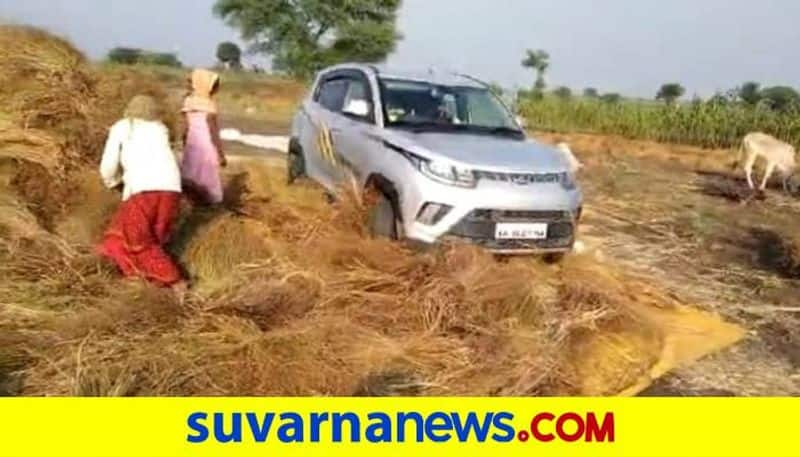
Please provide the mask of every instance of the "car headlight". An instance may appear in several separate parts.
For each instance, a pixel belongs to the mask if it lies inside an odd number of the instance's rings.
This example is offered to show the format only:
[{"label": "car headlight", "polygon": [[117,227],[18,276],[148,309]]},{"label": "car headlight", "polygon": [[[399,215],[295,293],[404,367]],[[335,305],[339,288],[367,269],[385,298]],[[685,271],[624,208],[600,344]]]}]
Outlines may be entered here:
[{"label": "car headlight", "polygon": [[391,143],[384,141],[384,146],[401,154],[406,158],[425,176],[433,180],[444,184],[463,187],[476,187],[477,183],[477,177],[473,170],[442,160],[432,160],[421,157]]},{"label": "car headlight", "polygon": [[474,172],[470,169],[458,166],[448,162],[435,160],[430,160],[421,159],[419,162],[419,168],[422,173],[435,181],[450,185],[465,187],[474,187],[477,183]]},{"label": "car headlight", "polygon": [[560,180],[562,187],[566,190],[574,190],[577,188],[577,184],[576,179],[573,173],[569,172],[563,172],[561,175]]}]

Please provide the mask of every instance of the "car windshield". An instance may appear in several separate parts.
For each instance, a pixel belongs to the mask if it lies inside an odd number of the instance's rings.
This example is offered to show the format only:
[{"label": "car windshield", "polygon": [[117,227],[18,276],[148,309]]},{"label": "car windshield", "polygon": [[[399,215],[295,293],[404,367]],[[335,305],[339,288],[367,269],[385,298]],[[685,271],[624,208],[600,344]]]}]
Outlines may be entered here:
[{"label": "car windshield", "polygon": [[523,135],[512,116],[495,95],[485,88],[465,86],[445,86],[424,82],[393,79],[381,79],[381,90],[386,126],[391,127],[410,128],[417,130],[463,131],[518,136]]}]

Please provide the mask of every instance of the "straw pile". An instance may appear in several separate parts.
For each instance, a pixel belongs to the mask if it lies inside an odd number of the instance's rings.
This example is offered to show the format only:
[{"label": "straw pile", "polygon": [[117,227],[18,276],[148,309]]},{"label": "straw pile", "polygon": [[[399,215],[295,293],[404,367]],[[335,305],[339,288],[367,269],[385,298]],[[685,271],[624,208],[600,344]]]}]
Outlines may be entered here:
[{"label": "straw pile", "polygon": [[244,216],[223,210],[187,214],[175,249],[198,284],[190,299],[180,304],[171,294],[136,283],[119,284],[110,271],[83,253],[56,259],[26,251],[25,264],[3,272],[15,285],[6,295],[14,305],[0,313],[0,332],[12,337],[5,356],[26,368],[18,373],[19,393],[34,395],[495,395],[614,394],[641,383],[668,351],[669,331],[643,310],[681,310],[679,302],[588,257],[574,257],[558,268],[525,258],[501,263],[475,248],[454,245],[421,255],[396,244],[366,238],[358,229],[365,210],[349,200],[334,207],[322,206],[318,190],[309,187],[290,191],[280,186],[283,177],[250,163],[237,165],[249,172],[243,204],[269,216]]},{"label": "straw pile", "polygon": [[170,127],[178,127],[178,117],[169,97],[155,78],[129,70],[100,70],[90,65],[82,54],[64,40],[37,29],[22,26],[0,25],[0,97],[3,101],[0,111],[0,158],[12,159],[20,163],[12,184],[29,199],[30,208],[39,219],[49,226],[53,216],[64,211],[74,190],[70,185],[70,174],[81,167],[95,164],[100,156],[108,127],[120,117],[128,100],[135,94],[149,94],[164,102],[162,108],[165,119]]}]

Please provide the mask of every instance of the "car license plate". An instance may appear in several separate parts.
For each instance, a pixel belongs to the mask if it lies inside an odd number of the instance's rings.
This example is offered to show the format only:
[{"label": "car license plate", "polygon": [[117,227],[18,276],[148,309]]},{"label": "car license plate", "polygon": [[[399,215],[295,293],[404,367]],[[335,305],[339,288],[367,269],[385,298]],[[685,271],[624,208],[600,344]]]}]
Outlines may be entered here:
[{"label": "car license plate", "polygon": [[508,239],[536,240],[547,239],[548,224],[544,223],[499,223],[496,225],[495,238],[499,240]]}]

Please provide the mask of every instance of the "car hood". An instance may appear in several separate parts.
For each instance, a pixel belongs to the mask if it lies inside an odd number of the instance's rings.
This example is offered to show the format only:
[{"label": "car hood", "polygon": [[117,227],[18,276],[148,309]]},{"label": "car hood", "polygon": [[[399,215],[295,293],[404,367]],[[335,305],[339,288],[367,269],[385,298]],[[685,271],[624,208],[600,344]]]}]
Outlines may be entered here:
[{"label": "car hood", "polygon": [[548,173],[563,172],[569,170],[569,163],[562,153],[555,148],[530,140],[518,140],[508,137],[460,133],[417,133],[399,130],[385,130],[384,140],[395,146],[431,160],[444,159],[472,169],[497,172],[525,172]]}]

